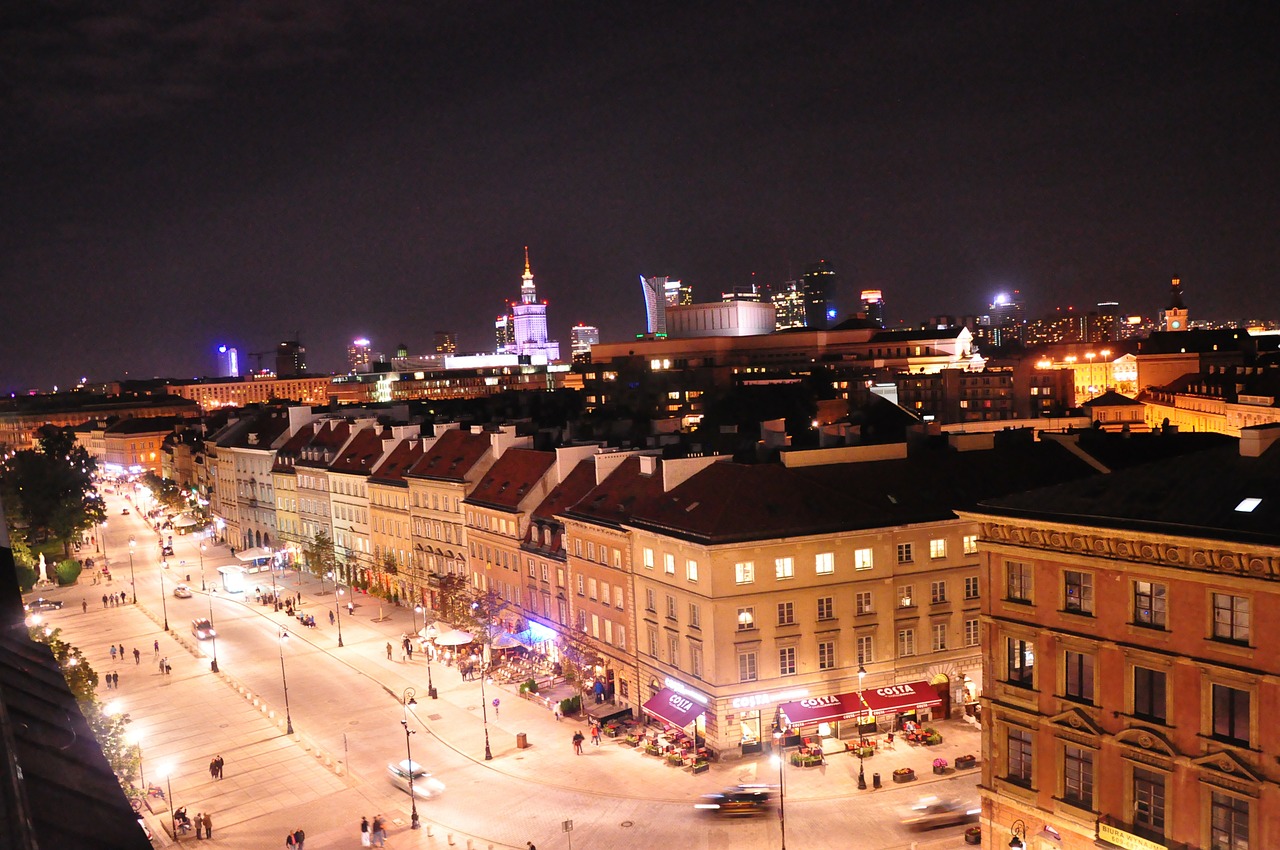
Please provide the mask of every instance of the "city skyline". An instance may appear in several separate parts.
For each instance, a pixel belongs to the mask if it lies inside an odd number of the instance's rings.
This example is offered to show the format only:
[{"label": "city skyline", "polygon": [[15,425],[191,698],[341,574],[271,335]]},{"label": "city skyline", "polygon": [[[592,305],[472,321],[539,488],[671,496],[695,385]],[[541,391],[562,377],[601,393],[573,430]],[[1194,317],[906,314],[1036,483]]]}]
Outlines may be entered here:
[{"label": "city skyline", "polygon": [[807,265],[827,258],[839,279],[833,299],[841,318],[856,310],[861,289],[883,291],[887,325],[980,312],[998,291],[1020,289],[1032,315],[1114,299],[1125,313],[1154,315],[1173,276],[1183,278],[1193,319],[1247,319],[1266,307],[1276,255],[1267,226],[1276,220],[1277,166],[1267,154],[1278,120],[1262,101],[1276,72],[1258,10],[1140,3],[1095,18],[1074,10],[1025,9],[999,16],[902,4],[889,9],[649,6],[490,6],[427,13],[407,2],[349,10],[340,4],[278,2],[267,16],[250,3],[182,12],[129,3],[110,11],[13,12],[0,40],[11,105],[3,120],[6,230],[0,288],[12,322],[0,347],[0,390],[72,385],[93,362],[91,380],[208,374],[219,342],[252,353],[300,338],[314,373],[341,370],[346,344],[364,334],[387,352],[401,342],[428,351],[435,328],[456,329],[461,352],[488,349],[494,305],[510,297],[524,244],[535,254],[540,297],[550,302],[551,338],[565,340],[576,322],[599,326],[604,341],[626,339],[645,328],[636,276],[670,275],[706,294],[797,278]]}]

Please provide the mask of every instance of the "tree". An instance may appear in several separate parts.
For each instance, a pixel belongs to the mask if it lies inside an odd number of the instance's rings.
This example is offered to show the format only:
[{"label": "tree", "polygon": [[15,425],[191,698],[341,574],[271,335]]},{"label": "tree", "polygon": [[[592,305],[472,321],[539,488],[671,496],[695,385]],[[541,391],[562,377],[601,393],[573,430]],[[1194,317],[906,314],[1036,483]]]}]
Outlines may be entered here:
[{"label": "tree", "polygon": [[448,623],[463,627],[463,623],[470,622],[472,595],[470,586],[461,575],[449,574],[439,577],[439,616]]},{"label": "tree", "polygon": [[20,451],[13,455],[0,471],[0,485],[6,505],[13,506],[15,526],[32,546],[51,540],[61,543],[64,557],[70,557],[72,543],[79,534],[105,519],[105,507],[94,486],[93,479],[96,463],[81,446],[77,446],[71,432],[48,428],[41,434],[38,449]]},{"label": "tree", "polygon": [[595,678],[594,668],[599,655],[589,641],[586,634],[566,624],[561,634],[562,642],[560,653],[560,659],[565,675],[566,681],[575,684],[584,707],[588,702],[588,697],[586,692],[587,682]]},{"label": "tree", "polygon": [[317,533],[313,539],[303,547],[303,553],[307,568],[313,574],[322,579],[332,572],[336,582],[338,578],[336,570],[337,565],[333,541],[322,531]]}]

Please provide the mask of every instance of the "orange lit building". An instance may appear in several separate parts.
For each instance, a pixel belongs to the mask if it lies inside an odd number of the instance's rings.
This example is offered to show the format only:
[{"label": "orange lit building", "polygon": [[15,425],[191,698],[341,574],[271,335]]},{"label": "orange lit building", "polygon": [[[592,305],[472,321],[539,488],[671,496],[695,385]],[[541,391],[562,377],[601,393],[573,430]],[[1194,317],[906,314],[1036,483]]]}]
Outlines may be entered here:
[{"label": "orange lit building", "polygon": [[1243,850],[1280,846],[1280,729],[1272,721],[1280,704],[1280,622],[1261,615],[1280,605],[1280,444],[1280,425],[1246,429],[1239,443],[986,503],[964,516],[981,523],[982,641],[984,652],[982,822],[984,847],[1024,846],[1037,850],[1196,848]]}]

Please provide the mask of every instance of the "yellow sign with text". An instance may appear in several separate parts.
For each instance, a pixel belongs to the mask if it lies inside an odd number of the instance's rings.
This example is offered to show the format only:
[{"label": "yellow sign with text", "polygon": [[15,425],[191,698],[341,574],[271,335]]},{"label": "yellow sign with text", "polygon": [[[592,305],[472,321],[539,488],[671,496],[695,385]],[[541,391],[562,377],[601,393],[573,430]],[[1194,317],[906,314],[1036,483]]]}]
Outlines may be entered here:
[{"label": "yellow sign with text", "polygon": [[1098,834],[1100,838],[1126,850],[1167,850],[1166,846],[1149,840],[1109,825],[1099,823],[1098,828]]}]

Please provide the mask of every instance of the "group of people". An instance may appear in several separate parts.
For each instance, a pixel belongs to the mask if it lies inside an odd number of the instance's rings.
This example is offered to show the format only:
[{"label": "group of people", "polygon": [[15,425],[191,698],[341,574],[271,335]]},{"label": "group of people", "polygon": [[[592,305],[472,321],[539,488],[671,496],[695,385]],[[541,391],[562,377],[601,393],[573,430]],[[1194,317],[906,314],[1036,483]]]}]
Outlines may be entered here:
[{"label": "group of people", "polygon": [[301,828],[298,828],[286,834],[285,845],[287,847],[297,848],[297,850],[304,850],[305,832]]},{"label": "group of people", "polygon": [[126,604],[127,594],[123,590],[118,594],[113,593],[102,595],[103,608],[122,606]]},{"label": "group of people", "polygon": [[211,778],[219,780],[223,778],[224,760],[220,753],[211,760],[209,768]]},{"label": "group of people", "polygon": [[367,817],[362,817],[360,828],[361,832],[361,847],[385,847],[386,837],[386,830],[384,818],[380,814],[375,816],[371,824]]},{"label": "group of people", "polygon": [[185,806],[174,810],[173,821],[176,829],[186,832],[194,827],[198,838],[212,838],[212,825],[211,816],[207,813],[197,813],[194,819],[189,818]]}]

